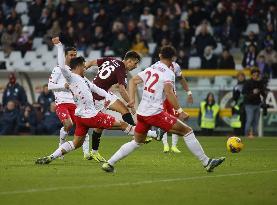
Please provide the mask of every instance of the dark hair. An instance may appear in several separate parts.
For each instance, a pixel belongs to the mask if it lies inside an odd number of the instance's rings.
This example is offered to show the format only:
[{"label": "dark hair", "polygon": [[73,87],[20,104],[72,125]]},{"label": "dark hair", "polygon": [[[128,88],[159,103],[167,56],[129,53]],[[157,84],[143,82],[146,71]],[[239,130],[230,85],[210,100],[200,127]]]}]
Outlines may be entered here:
[{"label": "dark hair", "polygon": [[70,46],[72,47],[67,47],[64,49],[65,55],[67,55],[69,51],[77,51],[76,47]]},{"label": "dark hair", "polygon": [[163,58],[168,59],[172,59],[175,55],[176,57],[176,49],[173,47],[169,45],[168,45],[161,47],[159,54],[160,53],[162,57]]},{"label": "dark hair", "polygon": [[251,71],[251,75],[255,73],[259,73],[260,75],[260,70],[257,68],[253,68]]},{"label": "dark hair", "polygon": [[129,51],[125,54],[124,59],[124,60],[133,59],[137,59],[139,62],[141,60],[141,56],[135,51]]},{"label": "dark hair", "polygon": [[71,59],[70,64],[70,68],[73,70],[77,68],[75,67],[82,65],[85,61],[84,57],[81,56]]},{"label": "dark hair", "polygon": [[[211,92],[209,92],[206,97],[205,102],[206,100],[205,108],[207,111],[207,107],[210,106],[214,105],[215,103],[215,98],[213,93]],[[212,103],[210,104],[207,103],[209,102],[208,99],[210,95],[213,97]]]}]

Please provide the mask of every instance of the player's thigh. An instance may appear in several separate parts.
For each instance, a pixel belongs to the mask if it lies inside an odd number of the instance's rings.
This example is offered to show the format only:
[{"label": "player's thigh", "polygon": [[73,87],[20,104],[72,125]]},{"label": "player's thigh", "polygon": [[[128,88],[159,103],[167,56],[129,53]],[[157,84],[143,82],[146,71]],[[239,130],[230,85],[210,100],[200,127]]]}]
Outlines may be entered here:
[{"label": "player's thigh", "polygon": [[129,113],[129,111],[127,107],[125,105],[121,100],[117,99],[116,101],[109,106],[109,109],[120,113],[123,115],[127,113]]},{"label": "player's thigh", "polygon": [[183,136],[192,131],[192,128],[190,127],[186,124],[180,120],[178,119],[174,125],[172,127],[169,132],[176,134],[180,136]]}]

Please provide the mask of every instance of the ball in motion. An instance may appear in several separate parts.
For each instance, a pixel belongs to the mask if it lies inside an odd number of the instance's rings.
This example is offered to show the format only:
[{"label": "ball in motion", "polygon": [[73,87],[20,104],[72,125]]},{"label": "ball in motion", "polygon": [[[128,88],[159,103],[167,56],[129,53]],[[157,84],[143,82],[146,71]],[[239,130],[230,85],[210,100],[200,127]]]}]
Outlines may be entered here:
[{"label": "ball in motion", "polygon": [[238,153],[242,150],[244,146],[241,139],[239,137],[233,136],[234,137],[229,137],[227,141],[227,150],[230,152],[234,153]]}]

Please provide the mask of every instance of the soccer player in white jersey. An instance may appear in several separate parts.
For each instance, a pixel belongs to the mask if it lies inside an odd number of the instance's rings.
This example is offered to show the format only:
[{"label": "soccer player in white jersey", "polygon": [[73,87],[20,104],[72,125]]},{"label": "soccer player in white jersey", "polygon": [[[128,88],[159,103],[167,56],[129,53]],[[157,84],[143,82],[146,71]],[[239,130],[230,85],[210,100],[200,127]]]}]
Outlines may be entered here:
[{"label": "soccer player in white jersey", "polygon": [[[48,84],[48,89],[53,91],[55,96],[55,101],[57,108],[56,113],[63,125],[60,131],[60,136],[59,146],[63,144],[66,140],[66,137],[75,122],[74,115],[75,110],[76,106],[74,102],[72,94],[69,89],[69,86],[62,74],[59,66],[56,66],[52,71]],[[76,47],[66,47],[65,50],[65,67],[70,70],[69,65],[71,59],[75,58],[77,54]],[[84,158],[85,159],[91,160],[92,158],[89,151],[89,136],[87,133],[85,140],[83,144],[83,148]]]},{"label": "soccer player in white jersey", "polygon": [[[223,157],[216,159],[209,158],[204,152],[199,142],[194,135],[193,130],[182,121],[187,117],[180,106],[174,93],[174,88],[175,76],[173,72],[169,67],[171,65],[176,52],[174,48],[170,46],[163,46],[159,55],[161,62],[154,67],[150,67],[141,72],[129,81],[130,102],[135,103],[135,96],[137,85],[143,83],[144,91],[143,89],[142,99],[137,110],[137,124],[135,128],[135,138],[130,142],[124,144],[107,162],[102,165],[102,169],[107,172],[114,172],[114,165],[120,160],[127,156],[141,146],[142,146],[145,139],[147,131],[153,126],[159,127],[167,132],[169,131],[183,137],[188,148],[199,160],[209,173],[226,159]],[[163,103],[166,97],[179,114],[179,119],[169,114],[163,110]]]},{"label": "soccer player in white jersey", "polygon": [[[187,93],[187,102],[191,104],[193,103],[193,100],[192,93],[189,89],[188,83],[182,74],[181,68],[180,67],[178,63],[174,62],[173,62],[171,66],[169,68],[174,72],[176,81],[179,81],[183,88]],[[178,118],[179,114],[170,103],[166,98],[163,105],[165,111],[174,116]],[[177,146],[179,136],[173,133],[172,136],[172,142],[171,151],[174,153],[181,153]],[[164,144],[164,150],[163,148],[164,153],[168,153],[170,150],[168,142],[168,138],[167,133],[165,133],[162,138],[163,146]],[[174,89],[176,95],[176,88],[174,83]],[[152,65],[153,66],[161,62],[158,61],[156,64]]]},{"label": "soccer player in white jersey", "polygon": [[85,139],[85,136],[89,128],[96,128],[107,129],[111,128],[116,129],[120,129],[128,134],[132,129],[134,127],[122,121],[116,121],[114,117],[104,113],[100,112],[95,108],[93,99],[92,92],[96,93],[100,96],[106,97],[106,100],[108,105],[111,98],[109,93],[93,84],[84,76],[85,69],[85,61],[83,57],[78,57],[71,59],[69,69],[65,66],[64,51],[63,46],[59,40],[59,37],[57,37],[52,39],[53,43],[57,46],[58,50],[58,64],[60,68],[62,74],[65,78],[68,84],[69,84],[69,88],[72,93],[74,101],[76,105],[75,114],[75,119],[76,127],[73,141],[68,141],[64,143],[54,152],[51,155],[37,159],[35,163],[38,164],[48,164],[57,158],[80,147],[83,143]]}]

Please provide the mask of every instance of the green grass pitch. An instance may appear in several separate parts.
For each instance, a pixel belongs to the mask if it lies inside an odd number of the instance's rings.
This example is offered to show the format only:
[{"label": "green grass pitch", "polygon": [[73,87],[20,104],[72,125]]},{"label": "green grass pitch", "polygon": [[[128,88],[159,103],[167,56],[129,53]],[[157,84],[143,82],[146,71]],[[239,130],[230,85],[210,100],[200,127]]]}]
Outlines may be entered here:
[{"label": "green grass pitch", "polygon": [[[43,166],[34,164],[35,159],[50,153],[57,147],[57,137],[20,137],[0,137],[0,205],[11,205],[15,204],[26,205],[63,204],[67,205],[102,204],[122,205],[145,204],[195,205],[218,204],[252,205],[257,204],[277,204],[277,137],[253,139],[254,140],[243,139],[245,146],[244,150],[238,154],[227,153],[225,145],[226,137],[198,137],[207,155],[212,156],[226,156],[226,161],[212,173],[207,173],[198,161],[188,150],[181,139],[178,141],[182,154],[163,154],[162,149],[162,143],[156,141],[144,146],[116,165],[116,174],[104,173],[100,168],[100,164],[93,161],[87,161],[83,160],[81,149],[66,155],[64,160],[57,160],[49,165]],[[108,159],[122,144],[130,139],[126,137],[103,137],[101,144],[101,153]]]}]

